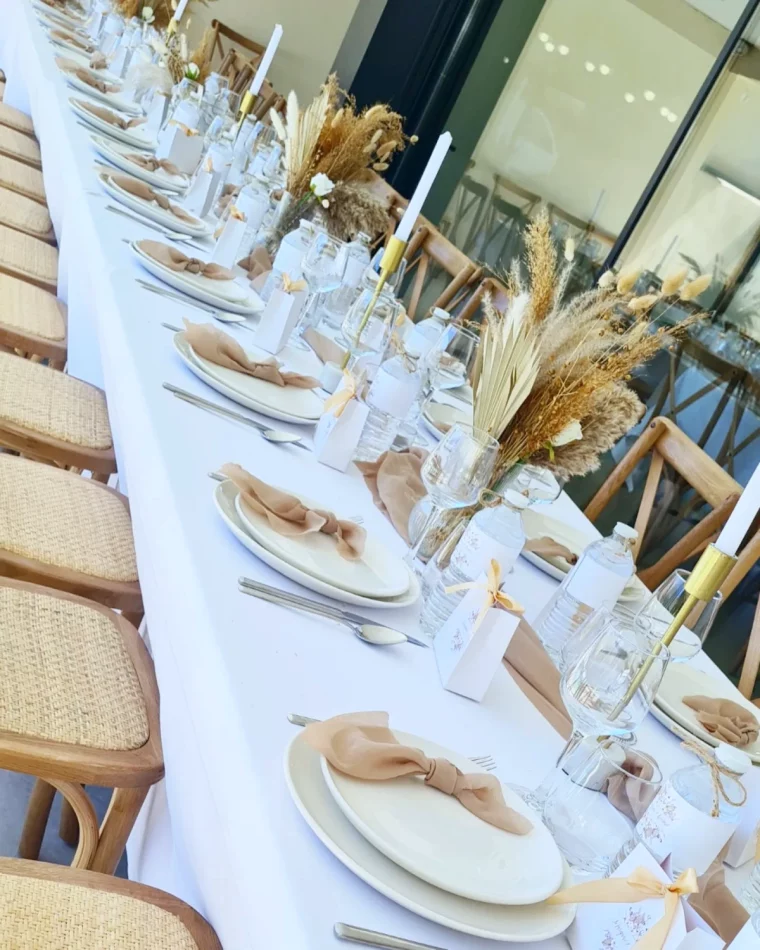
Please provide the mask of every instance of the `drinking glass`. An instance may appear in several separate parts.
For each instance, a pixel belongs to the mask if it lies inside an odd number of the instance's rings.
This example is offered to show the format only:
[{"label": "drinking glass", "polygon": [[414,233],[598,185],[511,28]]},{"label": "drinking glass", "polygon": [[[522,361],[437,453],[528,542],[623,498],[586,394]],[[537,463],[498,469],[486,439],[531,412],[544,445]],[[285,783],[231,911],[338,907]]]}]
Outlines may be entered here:
[{"label": "drinking glass", "polygon": [[[643,622],[647,622],[653,635],[661,638],[688,597],[685,587],[690,575],[689,570],[677,569],[662,582],[636,616]],[[672,662],[682,662],[690,659],[700,651],[711,628],[723,601],[723,595],[719,590],[708,602],[699,602],[694,608],[670,645]]]},{"label": "drinking glass", "polygon": [[478,334],[462,326],[449,324],[442,332],[439,338],[426,355],[423,364],[426,371],[428,395],[431,395],[437,389],[443,390],[456,388],[464,384],[471,376],[481,339]]},{"label": "drinking glass", "polygon": [[302,337],[305,330],[312,326],[318,313],[315,303],[319,294],[329,292],[340,286],[346,267],[347,255],[343,250],[344,243],[332,237],[322,231],[318,231],[302,258],[302,270],[308,285],[308,296],[290,339],[290,343],[300,349],[311,349]]},{"label": "drinking glass", "polygon": [[419,550],[425,542],[429,533],[439,520],[442,513],[448,509],[466,507],[474,503],[482,490],[488,484],[495,462],[499,446],[498,442],[487,433],[465,424],[456,423],[426,459],[421,470],[421,476],[431,501],[430,511],[406,558],[408,564],[413,565]]},{"label": "drinking glass", "polygon": [[530,507],[540,504],[548,504],[559,498],[566,480],[558,478],[551,470],[541,466],[525,463],[521,463],[514,466],[500,479],[496,490],[501,494],[509,488],[517,491],[528,499]]},{"label": "drinking glass", "polygon": [[603,878],[611,874],[639,841],[634,827],[658,792],[662,783],[662,774],[655,760],[643,752],[622,744],[614,737],[586,737],[554,773],[546,791],[542,818],[572,869],[575,880]]}]

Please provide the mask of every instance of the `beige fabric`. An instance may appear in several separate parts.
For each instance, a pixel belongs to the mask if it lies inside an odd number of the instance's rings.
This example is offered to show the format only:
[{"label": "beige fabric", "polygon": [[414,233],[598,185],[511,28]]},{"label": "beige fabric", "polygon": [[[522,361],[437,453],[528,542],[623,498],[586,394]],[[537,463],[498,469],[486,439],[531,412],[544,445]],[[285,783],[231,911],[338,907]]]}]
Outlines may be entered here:
[{"label": "beige fabric", "polygon": [[46,204],[46,196],[43,177],[41,171],[10,157],[0,155],[0,187],[19,193],[42,203]]},{"label": "beige fabric", "polygon": [[130,516],[122,500],[98,483],[54,467],[0,452],[0,549],[48,565],[70,569],[94,577],[133,584],[138,579]]},{"label": "beige fabric", "polygon": [[48,241],[54,238],[53,224],[47,207],[30,198],[12,191],[2,189],[0,193],[0,224],[8,226],[42,240]]},{"label": "beige fabric", "polygon": [[66,326],[63,314],[63,304],[52,294],[24,281],[4,274],[0,274],[0,325],[51,341],[64,341],[66,333]]},{"label": "beige fabric", "polygon": [[197,258],[191,258],[175,248],[157,241],[144,239],[136,243],[137,247],[144,253],[161,264],[174,271],[192,274],[199,274],[212,280],[233,280],[235,276],[229,269],[212,262],[206,262]]},{"label": "beige fabric", "polygon": [[28,136],[34,136],[34,126],[31,117],[17,109],[0,101],[0,124],[4,125],[19,132],[25,133]]},{"label": "beige fabric", "polygon": [[14,950],[135,950],[197,950],[197,945],[180,920],[168,911],[128,896],[60,882],[30,878],[5,873],[0,875],[0,909],[3,945]]},{"label": "beige fabric", "polygon": [[102,392],[89,384],[39,363],[34,363],[10,353],[0,353],[0,419],[39,434],[53,437],[70,444],[91,449],[108,449],[113,444],[105,400]]},{"label": "beige fabric", "polygon": [[723,862],[728,848],[728,843],[701,877],[699,877],[699,892],[689,897],[689,902],[721,938],[728,943],[732,942],[749,918],[749,914],[725,884],[725,870]]},{"label": "beige fabric", "polygon": [[697,721],[720,741],[741,747],[752,744],[757,740],[760,728],[760,724],[753,714],[743,706],[728,699],[714,699],[706,696],[695,695],[682,698],[684,704],[696,712]]},{"label": "beige fabric", "polygon": [[52,245],[8,227],[0,225],[0,272],[31,281],[54,293],[57,289],[58,251]]},{"label": "beige fabric", "polygon": [[149,738],[149,729],[144,700],[138,678],[116,625],[108,616],[93,608],[44,594],[0,586],[0,649],[3,659],[3,675],[0,679],[0,731],[51,741],[107,750],[125,750],[141,748]]},{"label": "beige fabric", "polygon": [[0,123],[0,153],[23,161],[37,168],[42,168],[41,155],[39,143],[30,136],[18,131]]},{"label": "beige fabric", "polygon": [[526,541],[523,550],[533,553],[543,558],[562,558],[571,566],[577,562],[578,556],[564,545],[552,538],[547,536],[541,536]]},{"label": "beige fabric", "polygon": [[572,731],[571,721],[563,703],[560,690],[560,675],[534,631],[525,620],[521,619],[505,654],[504,661],[508,671],[522,691],[558,733],[565,739],[569,738]]},{"label": "beige fabric", "polygon": [[180,220],[195,226],[199,226],[203,223],[197,218],[183,210],[180,206],[170,202],[166,196],[155,191],[145,182],[137,180],[127,175],[111,174],[109,179],[123,190],[130,194],[147,202],[156,204],[161,209],[170,212]]},{"label": "beige fabric", "polygon": [[405,541],[409,542],[408,525],[411,512],[415,505],[427,493],[419,472],[428,454],[425,449],[413,448],[399,452],[388,451],[382,454],[373,462],[356,462],[357,467],[363,475],[366,483],[372,494],[374,503],[388,518]]}]

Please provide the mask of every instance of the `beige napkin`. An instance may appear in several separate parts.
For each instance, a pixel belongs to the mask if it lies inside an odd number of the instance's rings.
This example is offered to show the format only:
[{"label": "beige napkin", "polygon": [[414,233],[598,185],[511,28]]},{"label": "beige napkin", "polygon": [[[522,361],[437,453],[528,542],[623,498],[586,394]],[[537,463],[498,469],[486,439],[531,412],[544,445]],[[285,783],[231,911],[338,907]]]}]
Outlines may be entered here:
[{"label": "beige napkin", "polygon": [[62,30],[51,30],[51,34],[54,38],[67,43],[87,53],[92,53],[96,50],[93,45],[79,38],[74,35]]},{"label": "beige napkin", "polygon": [[144,118],[133,118],[128,120],[118,115],[109,109],[104,107],[78,100],[79,105],[88,112],[104,121],[125,131],[140,125],[147,120]]},{"label": "beige napkin", "polygon": [[91,75],[89,71],[81,67],[76,67],[74,70],[66,69],[65,71],[75,75],[80,81],[104,94],[118,92],[122,86],[115,84],[109,84],[100,79]]},{"label": "beige napkin", "polygon": [[123,156],[133,163],[148,171],[154,172],[160,169],[164,170],[167,174],[175,176],[182,174],[177,166],[173,163],[165,159],[158,159],[153,156],[143,155],[136,153],[128,153]]},{"label": "beige napkin", "polygon": [[180,207],[170,202],[165,195],[155,192],[148,184],[125,175],[113,175],[109,177],[123,190],[143,200],[157,204],[161,209],[169,211],[177,218],[187,223],[196,225],[200,224],[198,219],[189,214]]},{"label": "beige napkin", "polygon": [[[635,822],[640,819],[651,803],[659,789],[652,786],[646,786],[629,779],[622,774],[616,773],[607,780],[606,793],[609,800],[616,809]],[[630,749],[623,764],[623,769],[632,776],[646,780],[651,780],[654,771],[651,763]]]},{"label": "beige napkin", "polygon": [[272,268],[272,261],[270,256],[263,246],[258,246],[246,257],[238,261],[238,266],[245,270],[249,279],[252,281],[262,275],[268,274]]},{"label": "beige napkin", "polygon": [[92,55],[89,61],[89,68],[96,70],[101,70],[106,69],[108,62],[104,54],[99,51],[95,51]]},{"label": "beige napkin", "polygon": [[758,737],[760,725],[751,712],[739,704],[727,699],[714,699],[704,696],[689,696],[682,699],[684,704],[695,711],[697,720],[705,729],[721,741],[742,747],[754,743]]},{"label": "beige napkin", "polygon": [[304,331],[303,338],[319,358],[325,363],[331,362],[340,366],[345,356],[345,350],[337,343],[314,328],[309,328]]},{"label": "beige napkin", "polygon": [[727,844],[703,875],[698,878],[699,892],[690,896],[688,901],[721,938],[727,943],[731,942],[749,919],[749,914],[725,884],[725,873],[723,862],[729,845]]},{"label": "beige napkin", "polygon": [[542,536],[525,541],[524,550],[535,554],[544,558],[563,558],[571,567],[577,563],[578,556],[571,551],[564,545],[548,536]]},{"label": "beige napkin", "polygon": [[151,258],[176,272],[186,272],[190,274],[198,274],[213,280],[233,280],[235,275],[228,269],[212,262],[207,263],[199,259],[188,257],[175,248],[157,241],[145,239],[136,242],[136,246]]},{"label": "beige napkin", "polygon": [[253,360],[248,357],[243,348],[236,340],[216,327],[209,324],[195,324],[185,319],[185,338],[197,355],[218,365],[274,384],[280,387],[291,386],[301,389],[313,389],[319,387],[319,381],[312,377],[282,370],[281,365],[273,356],[261,361]]},{"label": "beige napkin", "polygon": [[427,493],[420,475],[422,465],[428,453],[419,447],[399,452],[388,451],[379,456],[375,462],[355,462],[372,494],[374,503],[389,519],[396,530],[408,544],[408,525],[410,514],[415,504]]},{"label": "beige napkin", "polygon": [[502,830],[521,835],[527,834],[534,827],[528,819],[506,805],[499,781],[493,775],[474,773],[464,774],[445,758],[431,759],[418,749],[400,744],[388,726],[388,714],[383,712],[366,712],[339,716],[309,725],[303,730],[306,741],[326,758],[335,770],[361,779],[383,781],[409,775],[423,775],[425,784],[454,797],[473,815]]},{"label": "beige napkin", "polygon": [[572,724],[561,697],[560,688],[560,674],[550,659],[536,634],[525,620],[521,619],[505,654],[504,661],[508,671],[522,691],[531,701],[558,733],[566,740],[572,734]]},{"label": "beige napkin", "polygon": [[280,534],[291,538],[319,532],[335,537],[338,554],[347,560],[361,560],[367,538],[365,529],[353,522],[339,519],[330,511],[308,508],[299,499],[260,480],[237,464],[227,463],[219,470],[239,488],[243,503],[254,511],[265,516],[271,527]]}]

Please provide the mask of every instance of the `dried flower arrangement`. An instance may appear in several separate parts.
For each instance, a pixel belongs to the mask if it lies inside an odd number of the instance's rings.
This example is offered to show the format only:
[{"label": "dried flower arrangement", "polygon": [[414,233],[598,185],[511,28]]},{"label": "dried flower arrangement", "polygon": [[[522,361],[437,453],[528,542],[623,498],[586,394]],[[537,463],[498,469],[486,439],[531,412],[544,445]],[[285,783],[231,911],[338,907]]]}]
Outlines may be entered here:
[{"label": "dried flower arrangement", "polygon": [[561,303],[573,263],[573,249],[569,245],[561,263],[551,237],[549,215],[543,211],[528,225],[525,238],[528,279],[525,283],[519,261],[514,264],[506,282],[511,304],[500,314],[489,299],[485,305],[486,319],[481,346],[482,352],[474,381],[474,424],[491,432],[501,443],[495,475],[497,480],[517,462],[529,460],[547,466],[566,478],[596,470],[601,456],[640,419],[645,407],[626,383],[635,368],[678,339],[700,315],[691,316],[667,330],[657,327],[649,314],[659,301],[690,300],[704,290],[710,278],[702,275],[687,283],[685,270],[665,280],[661,293],[636,296],[634,290],[639,271],[603,275],[596,288]]},{"label": "dried flower arrangement", "polygon": [[[409,139],[403,134],[402,118],[383,103],[358,111],[353,97],[346,97],[342,104],[337,75],[328,77],[319,94],[303,111],[294,92],[288,96],[285,122],[274,110],[270,114],[273,126],[283,143],[287,190],[297,204],[316,196],[323,207],[330,231],[341,239],[351,238],[361,229],[374,236],[388,225],[388,211],[383,201],[362,184],[362,174],[369,168],[381,172],[387,169],[394,154],[404,148]],[[315,177],[319,180],[329,179],[333,186],[331,193],[317,194],[313,186]]]}]

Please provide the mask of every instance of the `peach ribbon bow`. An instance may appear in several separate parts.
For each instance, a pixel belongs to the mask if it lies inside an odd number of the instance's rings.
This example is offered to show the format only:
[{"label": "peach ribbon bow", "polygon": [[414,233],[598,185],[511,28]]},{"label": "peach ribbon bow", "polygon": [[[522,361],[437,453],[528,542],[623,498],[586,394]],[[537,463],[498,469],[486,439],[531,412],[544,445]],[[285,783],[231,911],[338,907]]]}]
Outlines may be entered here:
[{"label": "peach ribbon bow", "polygon": [[658,921],[637,941],[631,950],[662,950],[671,928],[680,899],[699,892],[696,871],[692,868],[686,870],[679,875],[673,883],[665,883],[659,880],[647,868],[639,867],[626,878],[611,878],[583,883],[561,890],[547,899],[548,904],[560,904],[595,902],[610,903],[631,903],[651,899],[664,899],[665,911],[663,917]]},{"label": "peach ribbon bow", "polygon": [[444,589],[447,594],[462,590],[475,589],[484,589],[486,593],[482,607],[475,621],[473,628],[473,633],[478,629],[489,609],[496,605],[517,616],[523,615],[525,609],[512,597],[500,590],[501,578],[501,567],[498,561],[491,559],[487,573],[486,584],[475,581],[450,586]]},{"label": "peach ribbon bow", "polygon": [[289,294],[306,290],[308,285],[304,279],[297,280],[292,280],[286,271],[282,273],[282,291]]},{"label": "peach ribbon bow", "polygon": [[358,396],[359,382],[350,371],[343,370],[343,379],[344,383],[343,387],[334,393],[324,402],[323,409],[324,413],[331,412],[337,419],[341,416],[350,401]]},{"label": "peach ribbon bow", "polygon": [[191,137],[196,136],[200,134],[198,130],[190,128],[185,124],[173,119],[168,122],[168,125],[173,125],[180,129],[187,137]]}]

